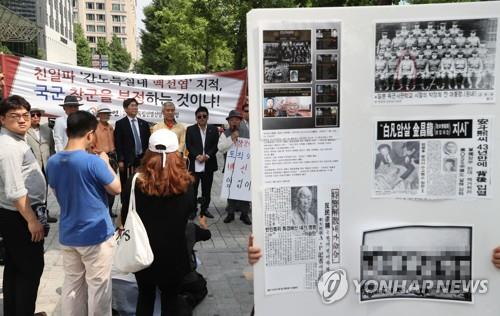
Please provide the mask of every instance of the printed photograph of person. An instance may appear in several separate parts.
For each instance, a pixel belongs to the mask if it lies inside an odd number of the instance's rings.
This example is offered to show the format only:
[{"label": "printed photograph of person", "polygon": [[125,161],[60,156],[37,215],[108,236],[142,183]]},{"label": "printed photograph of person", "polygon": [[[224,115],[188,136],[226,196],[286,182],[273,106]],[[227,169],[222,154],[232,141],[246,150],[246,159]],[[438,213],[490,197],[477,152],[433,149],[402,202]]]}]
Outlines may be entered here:
[{"label": "printed photograph of person", "polygon": [[291,190],[291,206],[292,204],[291,222],[292,225],[300,226],[309,225],[316,225],[317,211],[317,186],[303,186],[301,187],[292,187]]},{"label": "printed photograph of person", "polygon": [[[493,90],[495,77],[494,73],[496,50],[497,28],[497,18],[492,18],[478,19],[448,20],[410,22],[376,23],[375,62],[375,71],[374,86],[376,92],[401,90],[399,91],[459,90]],[[392,72],[393,65],[396,71],[394,78]]]},{"label": "printed photograph of person", "polygon": [[297,117],[308,118],[312,117],[312,113],[311,96],[278,96],[272,97],[270,96],[263,98],[264,118],[282,118]]},{"label": "printed photograph of person", "polygon": [[334,50],[338,49],[338,33],[337,29],[317,29],[316,32],[316,49],[321,50]]},{"label": "printed photograph of person", "polygon": [[456,172],[456,159],[454,158],[447,158],[443,159],[443,172],[447,173],[452,172]]},{"label": "printed photograph of person", "polygon": [[455,156],[458,151],[458,147],[455,141],[449,141],[444,144],[443,149],[444,154],[450,156]]},{"label": "printed photograph of person", "polygon": [[[360,288],[360,301],[366,301],[387,299],[438,300],[472,302],[471,284],[466,284],[472,282],[472,238],[473,234],[471,226],[446,226],[413,225],[409,226],[400,226],[374,230],[363,232],[361,253],[361,272],[360,279],[367,280]],[[464,286],[452,286],[453,280],[458,280]],[[373,282],[379,285],[387,284],[387,286],[374,286]]]},{"label": "printed photograph of person", "polygon": [[338,54],[317,54],[316,57],[316,80],[336,80],[338,77]]},{"label": "printed photograph of person", "polygon": [[278,112],[274,107],[274,98],[266,98],[265,101],[264,117],[273,117],[277,116]]},{"label": "printed photograph of person", "polygon": [[389,143],[382,143],[377,146],[377,152],[375,156],[375,168],[374,183],[376,192],[404,192],[411,193],[417,191],[419,178],[418,170],[420,149],[420,143],[417,141],[411,141],[405,142],[396,141]]},{"label": "printed photograph of person", "polygon": [[339,117],[338,112],[339,109],[338,106],[330,105],[328,106],[316,106],[315,109],[315,126],[318,127],[338,127],[339,125],[338,121]]},{"label": "printed photograph of person", "polygon": [[263,56],[264,60],[264,83],[287,83],[310,82],[312,78],[311,43],[311,30],[275,30],[263,32],[263,48],[264,52]]},{"label": "printed photograph of person", "polygon": [[337,93],[338,89],[338,85],[333,83],[329,84],[317,84],[316,87],[316,103],[336,103],[338,102]]}]

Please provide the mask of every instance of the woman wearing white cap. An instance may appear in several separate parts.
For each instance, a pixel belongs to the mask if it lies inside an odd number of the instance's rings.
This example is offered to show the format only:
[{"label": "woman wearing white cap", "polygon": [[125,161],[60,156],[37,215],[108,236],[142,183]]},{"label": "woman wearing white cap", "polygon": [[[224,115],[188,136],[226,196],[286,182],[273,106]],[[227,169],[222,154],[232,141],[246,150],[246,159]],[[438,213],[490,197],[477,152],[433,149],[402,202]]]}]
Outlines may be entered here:
[{"label": "woman wearing white cap", "polygon": [[[183,278],[190,270],[189,259],[186,244],[185,230],[189,214],[194,208],[192,177],[187,170],[185,162],[181,156],[177,154],[178,148],[178,142],[176,134],[166,129],[160,129],[152,134],[149,140],[149,146],[138,169],[138,176],[135,188],[135,195],[137,211],[146,229],[154,256],[154,260],[151,266],[135,273],[139,292],[136,311],[136,316],[153,315],[156,290],[157,286],[161,291],[162,315],[179,315],[177,298],[179,286]],[[131,183],[129,182],[125,192],[124,201],[122,209],[122,221],[124,224],[127,214]]]}]

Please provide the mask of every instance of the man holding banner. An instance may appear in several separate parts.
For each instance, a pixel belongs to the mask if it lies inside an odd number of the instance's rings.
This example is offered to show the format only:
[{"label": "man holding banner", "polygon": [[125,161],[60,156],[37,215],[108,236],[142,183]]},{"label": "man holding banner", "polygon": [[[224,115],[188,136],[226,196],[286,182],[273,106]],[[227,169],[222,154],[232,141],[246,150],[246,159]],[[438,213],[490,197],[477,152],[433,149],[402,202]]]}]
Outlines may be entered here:
[{"label": "man holding banner", "polygon": [[[227,120],[229,124],[229,128],[220,136],[218,146],[219,151],[225,155],[226,160],[230,158],[226,155],[233,146],[237,146],[238,138],[244,138],[249,139],[249,133],[247,125],[249,121],[243,121],[243,116],[236,110],[231,110],[228,116]],[[241,213],[240,220],[247,225],[251,225],[252,223],[248,215],[250,207],[250,202],[228,198],[226,209],[227,215],[223,223],[229,223],[233,221],[235,217],[234,214],[238,209]],[[248,111],[248,103],[246,103],[242,109]],[[225,173],[234,171],[234,164],[232,171],[230,171],[229,168],[225,168]],[[232,182],[233,178],[229,181]],[[225,174],[224,178],[226,178]]]}]

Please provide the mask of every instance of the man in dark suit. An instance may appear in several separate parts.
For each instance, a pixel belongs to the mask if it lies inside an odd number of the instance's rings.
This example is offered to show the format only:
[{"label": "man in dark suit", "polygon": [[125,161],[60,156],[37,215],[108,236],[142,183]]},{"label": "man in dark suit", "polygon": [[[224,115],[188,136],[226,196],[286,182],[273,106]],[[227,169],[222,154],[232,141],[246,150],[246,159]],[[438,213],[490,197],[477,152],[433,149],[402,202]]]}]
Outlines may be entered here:
[{"label": "man in dark suit", "polygon": [[130,98],[123,101],[123,106],[126,116],[115,123],[114,139],[120,175],[121,185],[125,188],[127,179],[135,172],[135,168],[139,165],[140,161],[148,147],[150,132],[149,124],[145,121],[137,117],[138,111],[138,101],[134,98]]},{"label": "man in dark suit", "polygon": [[[213,218],[213,216],[208,210],[213,179],[213,174],[217,169],[217,161],[216,157],[219,134],[217,127],[207,124],[209,112],[206,107],[201,106],[195,112],[197,124],[191,126],[187,128],[185,141],[188,152],[188,162],[189,170],[193,175],[195,179],[194,186],[194,199],[196,204],[197,199],[199,183],[201,179],[202,189],[202,196],[200,216],[205,216],[209,218]],[[191,217],[192,218],[196,217],[197,209],[195,209]]]}]

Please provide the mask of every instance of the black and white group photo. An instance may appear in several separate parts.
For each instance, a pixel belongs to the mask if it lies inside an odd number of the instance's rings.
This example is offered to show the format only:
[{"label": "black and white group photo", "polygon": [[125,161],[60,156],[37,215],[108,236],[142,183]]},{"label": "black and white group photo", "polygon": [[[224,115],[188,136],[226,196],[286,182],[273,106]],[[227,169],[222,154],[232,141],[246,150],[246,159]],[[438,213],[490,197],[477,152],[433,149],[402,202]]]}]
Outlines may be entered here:
[{"label": "black and white group photo", "polygon": [[263,44],[264,56],[264,83],[287,83],[310,82],[312,77],[311,48],[311,30],[280,30],[278,31],[264,31],[264,40]]},{"label": "black and white group photo", "polygon": [[426,91],[485,90],[494,90],[497,28],[497,18],[489,19],[445,20],[389,23],[376,23],[375,61],[375,92],[396,91]]}]

